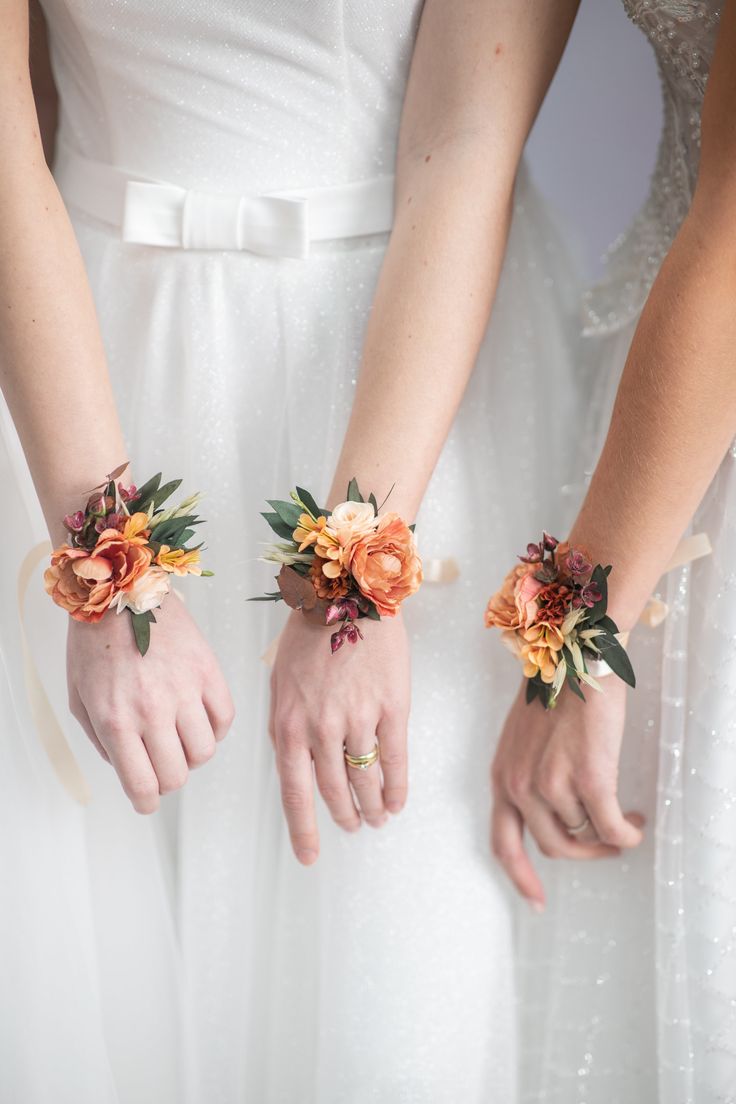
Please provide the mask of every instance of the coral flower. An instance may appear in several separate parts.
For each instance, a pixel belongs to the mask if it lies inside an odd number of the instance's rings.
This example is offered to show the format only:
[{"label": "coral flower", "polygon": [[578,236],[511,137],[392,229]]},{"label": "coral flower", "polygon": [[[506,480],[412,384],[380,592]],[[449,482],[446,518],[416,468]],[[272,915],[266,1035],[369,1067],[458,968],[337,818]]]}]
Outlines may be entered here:
[{"label": "coral flower", "polygon": [[374,604],[380,616],[394,616],[403,600],[418,590],[422,580],[422,564],[417,552],[413,533],[399,515],[390,512],[380,518],[376,529],[362,538],[353,546],[350,559],[350,568],[362,594]]},{"label": "coral flower", "polygon": [[202,569],[200,563],[200,549],[187,550],[182,548],[173,549],[164,543],[155,558],[155,562],[164,570],[179,576],[184,576],[188,574],[201,575]]},{"label": "coral flower", "polygon": [[103,532],[93,550],[73,549],[66,545],[53,552],[50,566],[44,574],[45,589],[55,602],[78,621],[99,622],[118,592],[130,589],[151,564],[152,553],[145,543],[145,538],[136,535],[129,540],[117,530],[109,529]]},{"label": "coral flower", "polygon": [[520,609],[517,605],[515,597],[517,587],[521,580],[533,574],[536,568],[536,564],[517,564],[508,573],[501,588],[489,600],[485,616],[486,627],[497,627],[503,630],[515,629],[519,627],[521,623]]},{"label": "coral flower", "polygon": [[573,598],[573,591],[566,586],[558,583],[553,583],[545,586],[536,594],[537,614],[537,620],[552,626],[560,626],[569,612]]}]

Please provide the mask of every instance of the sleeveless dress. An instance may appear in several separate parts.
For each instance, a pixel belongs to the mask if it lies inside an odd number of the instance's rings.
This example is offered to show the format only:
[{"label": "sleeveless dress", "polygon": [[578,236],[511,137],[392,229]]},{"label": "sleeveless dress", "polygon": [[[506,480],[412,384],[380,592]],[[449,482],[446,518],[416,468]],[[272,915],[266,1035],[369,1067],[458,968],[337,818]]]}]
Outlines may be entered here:
[{"label": "sleeveless dress", "polygon": [[[656,630],[638,625],[630,644],[639,686],[630,696],[621,770],[621,805],[647,815],[645,843],[619,860],[597,864],[543,865],[551,902],[543,919],[523,918],[521,927],[522,1101],[593,1104],[723,1104],[736,1101],[736,658],[733,645],[736,610],[733,565],[736,507],[736,451],[730,451],[692,521],[692,533],[708,533],[714,553],[668,574],[658,590],[671,612]],[[586,295],[584,368],[588,375],[590,434],[584,462],[591,471],[608,428],[614,395],[642,307],[661,264],[690,206],[698,168],[700,113],[719,22],[720,5],[712,0],[627,0],[627,13],[650,39],[658,61],[664,100],[664,128],[649,197],[628,233],[613,247],[606,280]]]},{"label": "sleeveless dress", "polygon": [[[504,715],[515,684],[494,674],[482,618],[489,589],[531,534],[552,523],[546,504],[560,497],[569,420],[577,417],[570,348],[577,294],[561,244],[523,170],[519,176],[511,237],[493,318],[470,389],[417,521],[424,557],[455,558],[461,571],[454,583],[427,584],[406,609],[414,656],[410,804],[384,831],[342,835],[321,808],[322,855],[315,868],[301,869],[290,852],[267,731],[268,673],[260,658],[282,623],[283,611],[245,602],[270,584],[272,570],[257,560],[265,501],[298,483],[325,494],[347,423],[372,296],[387,241],[386,225],[305,245],[298,223],[285,227],[286,242],[230,239],[222,211],[274,211],[273,194],[361,186],[393,172],[400,114],[421,4],[331,0],[156,0],[43,0],[61,104],[59,179],[91,281],[129,452],[139,481],[159,469],[206,493],[208,562],[216,578],[187,587],[186,600],[217,651],[236,700],[237,722],[215,757],[150,819],[134,815],[114,775],[66,715],[63,664],[65,616],[48,601],[37,578],[27,602],[30,645],[93,796],[85,808],[69,799],[44,757],[23,692],[13,572],[43,528],[6,411],[0,459],[5,515],[0,642],[0,859],[4,888],[0,919],[0,1100],[36,1104],[455,1104],[514,1099],[516,1073],[510,912],[506,891],[488,853],[488,741]],[[156,185],[121,228],[111,180]]]}]

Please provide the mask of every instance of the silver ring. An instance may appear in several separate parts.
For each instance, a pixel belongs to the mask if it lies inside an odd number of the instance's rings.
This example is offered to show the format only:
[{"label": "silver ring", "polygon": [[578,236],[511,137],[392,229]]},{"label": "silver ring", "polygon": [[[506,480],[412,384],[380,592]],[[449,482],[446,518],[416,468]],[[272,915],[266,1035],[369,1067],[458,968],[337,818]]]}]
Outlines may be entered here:
[{"label": "silver ring", "polygon": [[586,816],[584,820],[579,825],[572,827],[566,825],[566,829],[569,834],[574,836],[583,832],[591,823],[589,817]]}]

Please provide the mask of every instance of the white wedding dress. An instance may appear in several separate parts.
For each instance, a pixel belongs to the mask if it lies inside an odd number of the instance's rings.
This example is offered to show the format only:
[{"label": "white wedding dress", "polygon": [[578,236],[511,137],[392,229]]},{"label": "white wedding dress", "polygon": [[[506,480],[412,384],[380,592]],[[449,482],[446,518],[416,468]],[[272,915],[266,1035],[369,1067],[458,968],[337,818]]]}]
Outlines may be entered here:
[{"label": "white wedding dress", "polygon": [[[647,814],[646,842],[636,851],[600,864],[542,864],[551,901],[545,917],[521,922],[522,1101],[556,1104],[733,1104],[736,1100],[736,700],[736,591],[733,564],[736,518],[736,451],[729,452],[692,522],[693,533],[707,532],[714,554],[667,575],[659,588],[671,611],[659,629],[637,627],[630,648],[639,682],[630,696],[621,775],[622,806]],[[690,204],[698,167],[700,114],[721,4],[694,0],[627,0],[627,12],[652,41],[661,73],[664,101],[664,129],[649,198],[631,229],[614,248],[606,281],[587,296],[584,366],[588,374],[590,438],[584,459],[590,471],[604,438],[619,377],[647,294]]]},{"label": "white wedding dress", "polygon": [[[44,596],[37,573],[28,600],[29,643],[93,796],[85,808],[68,797],[43,752],[24,695],[14,576],[28,548],[45,533],[5,410],[0,465],[4,520],[0,605],[0,1100],[5,1104],[467,1104],[514,1100],[516,1075],[510,911],[487,841],[489,740],[500,724],[516,682],[494,674],[495,644],[483,628],[484,602],[520,546],[554,521],[547,504],[558,501],[575,402],[569,346],[576,294],[564,254],[534,191],[522,171],[501,288],[477,372],[420,514],[418,532],[426,559],[456,557],[461,573],[453,584],[427,584],[407,608],[414,658],[410,804],[384,831],[345,836],[321,810],[322,853],[316,868],[300,869],[290,852],[266,727],[269,675],[260,657],[278,630],[284,611],[245,602],[270,584],[271,570],[256,559],[268,532],[259,515],[267,497],[286,494],[296,481],[322,495],[328,487],[352,400],[365,323],[387,238],[380,181],[392,172],[403,93],[422,3],[357,0],[185,0],[43,0],[62,108],[57,176],[86,262],[136,477],[160,471],[206,493],[208,562],[216,578],[187,585],[185,598],[216,648],[237,701],[237,724],[214,758],[150,819],[134,815],[113,774],[66,715],[63,664],[65,617]],[[332,188],[369,181],[377,225],[358,212],[361,235],[306,243],[293,206],[221,198]],[[225,222],[233,210],[276,214],[276,231]],[[124,218],[120,206],[125,179],[159,188],[127,188]]]}]

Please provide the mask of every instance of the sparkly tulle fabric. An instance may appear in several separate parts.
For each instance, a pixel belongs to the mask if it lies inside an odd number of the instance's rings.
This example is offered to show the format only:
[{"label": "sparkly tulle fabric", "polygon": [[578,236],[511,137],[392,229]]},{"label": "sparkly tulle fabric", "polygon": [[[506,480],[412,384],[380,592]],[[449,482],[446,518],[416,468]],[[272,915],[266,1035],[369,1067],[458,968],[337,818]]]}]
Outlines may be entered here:
[{"label": "sparkly tulle fabric", "polygon": [[[0,919],[0,1100],[28,1104],[447,1104],[514,1100],[516,1075],[511,922],[508,898],[490,858],[487,840],[489,748],[517,683],[515,667],[493,667],[496,651],[481,623],[486,596],[529,535],[556,524],[545,503],[558,501],[576,403],[570,350],[577,296],[565,255],[530,182],[521,171],[501,288],[474,379],[417,521],[424,556],[457,558],[461,576],[452,584],[427,584],[406,608],[413,645],[414,705],[410,732],[411,796],[408,808],[384,831],[342,835],[321,811],[322,855],[316,867],[302,870],[290,853],[267,732],[268,672],[259,659],[282,623],[283,611],[245,602],[270,583],[270,568],[257,561],[263,503],[296,483],[327,491],[353,396],[365,325],[387,238],[383,236],[317,245],[304,260],[131,245],[80,210],[70,210],[96,301],[123,425],[139,479],[159,469],[206,493],[208,556],[216,578],[187,588],[186,599],[215,646],[236,697],[237,724],[214,758],[150,819],[135,816],[112,774],[70,719],[63,722],[94,795],[84,810],[66,797],[43,755],[25,702],[14,610],[13,571],[42,528],[20,451],[5,418],[0,465],[4,515],[0,689],[0,862],[4,888]],[[220,0],[46,0],[54,66],[62,100],[61,135],[77,154],[185,187],[256,192],[349,182],[392,172],[403,94],[421,3],[328,0]],[[37,579],[28,602],[31,645],[60,716],[65,717],[63,667],[64,615],[48,602]]]},{"label": "sparkly tulle fabric", "polygon": [[[621,772],[622,804],[647,816],[646,841],[639,849],[614,862],[570,866],[542,863],[551,901],[545,918],[521,921],[522,1099],[526,1104],[732,1104],[736,1099],[736,656],[736,577],[733,570],[736,508],[736,457],[729,452],[693,520],[692,530],[709,534],[714,555],[672,573],[661,582],[660,594],[671,607],[667,621],[657,629],[637,628],[630,644],[639,684],[630,701]],[[720,4],[679,0],[629,0],[628,13],[652,41],[662,76],[665,124],[650,196],[633,227],[615,247],[607,279],[586,297],[583,389],[589,388],[587,464],[591,469],[605,434],[615,391],[643,302],[690,203],[698,166],[700,110],[717,29]]]}]

